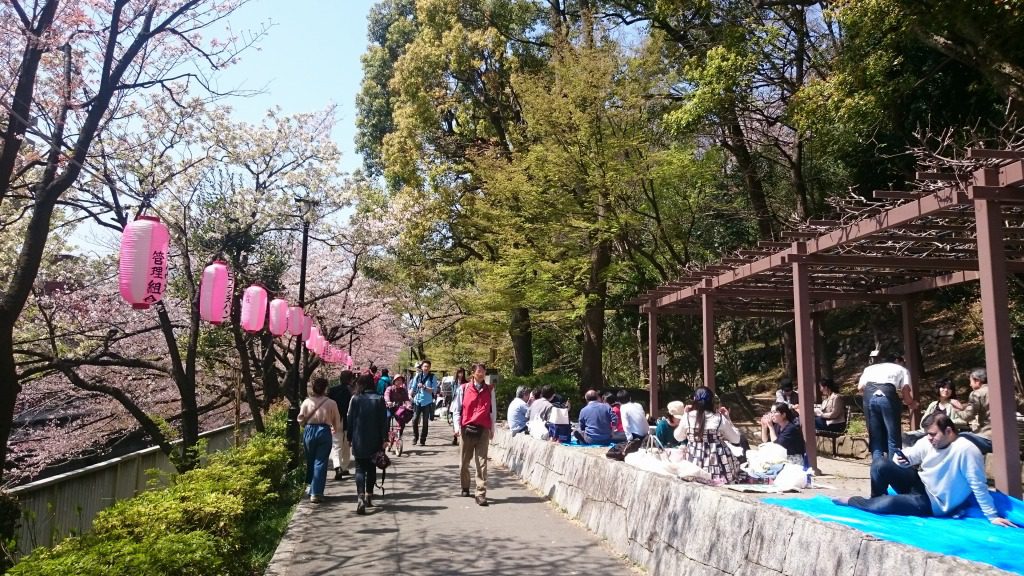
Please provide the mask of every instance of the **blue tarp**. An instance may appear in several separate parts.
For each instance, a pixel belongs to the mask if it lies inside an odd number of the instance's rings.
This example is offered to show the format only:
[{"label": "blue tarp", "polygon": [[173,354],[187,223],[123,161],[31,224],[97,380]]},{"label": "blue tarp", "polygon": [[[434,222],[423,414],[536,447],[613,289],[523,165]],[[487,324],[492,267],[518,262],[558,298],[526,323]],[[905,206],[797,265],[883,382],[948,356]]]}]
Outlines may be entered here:
[{"label": "blue tarp", "polygon": [[[834,504],[829,498],[818,496],[808,499],[765,498],[764,502],[799,511],[820,520],[839,523],[855,528],[878,538],[908,545],[934,552],[988,564],[1010,572],[1024,575],[1024,528],[1009,528],[992,525],[984,516],[973,498],[952,518],[925,518],[874,514],[850,507]],[[993,491],[993,499],[1001,515],[1020,527],[1024,527],[1024,502]]]}]

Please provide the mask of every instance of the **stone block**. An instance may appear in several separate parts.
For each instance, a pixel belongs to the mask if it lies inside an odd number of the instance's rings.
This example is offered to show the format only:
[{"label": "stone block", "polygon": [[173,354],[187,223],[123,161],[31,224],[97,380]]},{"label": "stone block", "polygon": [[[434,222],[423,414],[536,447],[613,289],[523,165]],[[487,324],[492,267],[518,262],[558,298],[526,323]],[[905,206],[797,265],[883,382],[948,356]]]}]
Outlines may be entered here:
[{"label": "stone block", "polygon": [[736,572],[745,561],[755,514],[755,507],[750,503],[737,500],[730,495],[711,490],[698,490],[698,500],[694,503],[692,510],[703,517],[699,524],[715,527],[711,530],[694,527],[685,537],[684,551],[687,557],[703,564],[730,574]]},{"label": "stone block", "polygon": [[[861,541],[867,536],[850,528],[821,522],[802,515],[795,515],[793,522],[793,529],[783,570],[784,574],[791,576],[853,576],[855,570]],[[780,514],[787,513],[780,510]]]},{"label": "stone block", "polygon": [[900,576],[926,576],[925,565],[917,551],[905,546],[865,537],[862,541],[857,560],[855,573],[859,575]]},{"label": "stone block", "polygon": [[784,567],[792,535],[795,518],[791,512],[776,506],[762,505],[757,507],[752,524],[751,536],[747,551],[748,562],[782,573]]}]

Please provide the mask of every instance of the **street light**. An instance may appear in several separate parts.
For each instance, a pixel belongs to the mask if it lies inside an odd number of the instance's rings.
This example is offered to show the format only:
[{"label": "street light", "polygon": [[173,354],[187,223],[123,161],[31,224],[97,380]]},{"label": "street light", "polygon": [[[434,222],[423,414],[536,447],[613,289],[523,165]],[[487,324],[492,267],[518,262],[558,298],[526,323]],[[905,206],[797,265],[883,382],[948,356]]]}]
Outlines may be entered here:
[{"label": "street light", "polygon": [[[300,442],[298,417],[300,404],[306,395],[306,388],[304,378],[306,364],[308,357],[304,348],[301,336],[297,336],[295,346],[295,356],[291,367],[292,379],[294,386],[291,405],[288,412],[287,433],[289,440],[293,445],[293,452],[297,454]],[[294,201],[301,206],[300,217],[302,221],[302,246],[301,250],[298,306],[305,311],[305,287],[310,216],[318,202],[309,198],[296,196]],[[300,371],[300,360],[302,365]]]}]

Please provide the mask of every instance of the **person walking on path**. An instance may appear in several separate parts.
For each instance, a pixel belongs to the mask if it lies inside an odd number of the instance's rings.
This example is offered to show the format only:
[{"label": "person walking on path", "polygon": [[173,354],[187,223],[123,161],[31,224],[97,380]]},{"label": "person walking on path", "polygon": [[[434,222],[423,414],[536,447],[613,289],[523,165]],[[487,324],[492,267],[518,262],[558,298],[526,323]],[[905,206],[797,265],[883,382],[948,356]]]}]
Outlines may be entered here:
[{"label": "person walking on path", "polygon": [[356,394],[350,402],[347,419],[348,425],[348,436],[356,463],[357,514],[365,514],[366,507],[373,506],[372,496],[376,478],[376,467],[372,457],[382,449],[387,438],[388,427],[387,414],[383,398],[377,394],[372,375],[363,373],[356,381]]},{"label": "person walking on path", "polygon": [[[399,408],[403,408],[403,410],[412,410],[407,388],[405,376],[397,375],[391,385],[388,386],[383,395],[385,404],[388,411],[389,427],[391,418],[395,418]],[[399,439],[404,433],[404,428],[409,419],[397,418],[399,423]]]},{"label": "person walking on path", "polygon": [[340,480],[348,473],[351,457],[351,447],[348,441],[345,430],[348,406],[352,396],[352,388],[355,378],[355,374],[347,369],[339,374],[339,385],[329,388],[327,396],[336,402],[341,418],[341,428],[334,430],[330,455],[330,460],[335,473],[334,480]]},{"label": "person walking on path", "polygon": [[306,457],[306,483],[309,489],[310,501],[317,504],[322,501],[326,482],[328,458],[332,443],[332,430],[337,431],[343,429],[337,403],[325,395],[328,384],[327,378],[318,377],[313,382],[311,396],[302,401],[297,421],[304,426],[304,445]]},{"label": "person walking on path", "polygon": [[[435,376],[431,372],[431,361],[423,360],[420,366],[420,371],[409,381],[409,395],[411,396],[414,410],[413,423],[414,436],[413,441],[414,445],[418,442],[421,446],[425,446],[428,430],[428,423],[431,416],[434,397],[437,392],[438,386]],[[420,425],[422,422],[422,435]]]},{"label": "person walking on path", "polygon": [[388,370],[389,369],[385,368],[381,370],[380,378],[377,381],[376,386],[377,394],[383,396],[388,386],[390,386],[392,380]]},{"label": "person walking on path", "polygon": [[495,391],[494,386],[486,383],[486,368],[481,362],[473,366],[472,381],[456,388],[453,403],[453,424],[456,435],[462,438],[460,445],[461,462],[460,467],[460,482],[463,496],[469,496],[469,469],[470,459],[474,460],[476,469],[476,503],[481,506],[488,506],[486,495],[487,463],[489,441],[493,439],[497,416]]}]

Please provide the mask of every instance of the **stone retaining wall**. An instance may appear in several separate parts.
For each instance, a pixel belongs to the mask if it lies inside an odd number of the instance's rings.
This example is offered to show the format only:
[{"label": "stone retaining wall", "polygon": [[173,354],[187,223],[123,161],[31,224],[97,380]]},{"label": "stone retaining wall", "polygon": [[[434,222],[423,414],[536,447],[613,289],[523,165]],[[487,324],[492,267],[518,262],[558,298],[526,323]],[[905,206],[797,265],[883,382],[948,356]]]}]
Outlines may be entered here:
[{"label": "stone retaining wall", "polygon": [[839,576],[862,575],[895,576],[924,576],[928,574],[968,574],[982,576],[1008,574],[996,568],[877,539],[848,527],[824,522],[760,502],[754,498],[637,470],[623,463],[608,460],[593,451],[569,448],[519,435],[512,439],[504,429],[497,431],[491,450],[492,457],[601,537],[616,550],[647,569],[652,576],[724,576]]}]

